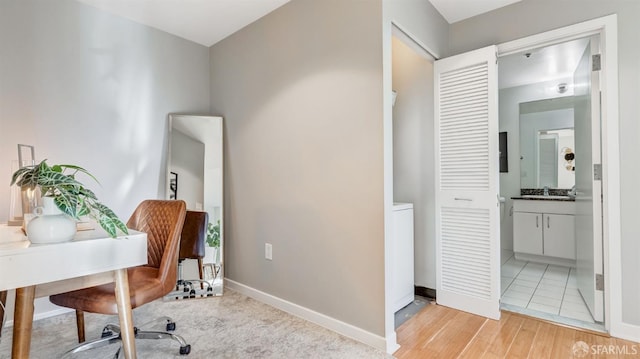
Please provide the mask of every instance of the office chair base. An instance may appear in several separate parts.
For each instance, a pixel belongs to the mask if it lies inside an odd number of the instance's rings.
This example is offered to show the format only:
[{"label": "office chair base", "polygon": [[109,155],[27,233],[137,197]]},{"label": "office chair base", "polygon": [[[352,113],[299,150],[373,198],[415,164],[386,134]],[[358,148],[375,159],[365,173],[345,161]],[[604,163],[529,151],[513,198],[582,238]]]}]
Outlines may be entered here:
[{"label": "office chair base", "polygon": [[212,284],[208,281],[204,280],[199,280],[196,279],[192,280],[183,280],[179,281],[177,285],[175,290],[171,292],[164,296],[163,300],[175,300],[196,298],[209,297],[214,296],[213,292],[213,288]]},{"label": "office chair base", "polygon": [[[143,324],[141,327],[147,326],[148,324],[160,321],[164,321],[167,332],[157,331],[147,331],[141,330],[137,327],[134,327],[134,333],[135,339],[171,339],[180,343],[179,355],[189,355],[191,347],[182,337],[168,332],[176,330],[176,325],[170,317],[162,317]],[[61,357],[64,358],[72,354],[101,347],[118,342],[122,340],[120,333],[120,326],[113,324],[108,324],[102,329],[101,338],[90,342],[83,343],[68,351]],[[118,358],[122,348],[121,346],[115,354],[114,358]]]}]

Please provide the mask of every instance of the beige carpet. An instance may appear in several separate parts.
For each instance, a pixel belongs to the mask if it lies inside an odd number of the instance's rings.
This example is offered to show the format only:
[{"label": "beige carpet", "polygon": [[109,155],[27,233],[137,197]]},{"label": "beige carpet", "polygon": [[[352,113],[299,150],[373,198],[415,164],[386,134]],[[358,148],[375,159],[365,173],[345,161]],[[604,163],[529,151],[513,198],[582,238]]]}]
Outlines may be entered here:
[{"label": "beige carpet", "polygon": [[[254,300],[231,290],[226,289],[223,297],[185,300],[170,302],[157,301],[134,310],[134,323],[142,323],[163,315],[171,316],[177,323],[175,334],[181,335],[193,347],[189,356],[179,356],[179,344],[171,340],[137,340],[138,358],[274,358],[393,358],[385,353]],[[38,359],[58,358],[67,350],[76,344],[75,314],[70,313],[34,322],[31,350],[31,358]],[[117,323],[117,317],[90,314],[86,313],[87,339],[98,338],[103,326],[108,323]],[[120,344],[112,345],[71,357],[75,358],[112,358]],[[10,358],[11,328],[4,328],[0,344],[0,358]],[[163,324],[153,328],[143,329],[163,330]]]}]

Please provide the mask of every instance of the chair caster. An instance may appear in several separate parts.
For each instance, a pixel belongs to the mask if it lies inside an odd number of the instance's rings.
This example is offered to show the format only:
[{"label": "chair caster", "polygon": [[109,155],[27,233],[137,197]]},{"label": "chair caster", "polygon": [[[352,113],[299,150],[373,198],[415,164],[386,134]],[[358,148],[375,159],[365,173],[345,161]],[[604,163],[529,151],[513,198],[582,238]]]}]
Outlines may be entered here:
[{"label": "chair caster", "polygon": [[166,331],[175,331],[176,327],[176,326],[175,322],[170,322],[166,324]]},{"label": "chair caster", "polygon": [[186,346],[184,346],[180,347],[180,355],[188,355],[190,353],[191,347],[188,343]]}]

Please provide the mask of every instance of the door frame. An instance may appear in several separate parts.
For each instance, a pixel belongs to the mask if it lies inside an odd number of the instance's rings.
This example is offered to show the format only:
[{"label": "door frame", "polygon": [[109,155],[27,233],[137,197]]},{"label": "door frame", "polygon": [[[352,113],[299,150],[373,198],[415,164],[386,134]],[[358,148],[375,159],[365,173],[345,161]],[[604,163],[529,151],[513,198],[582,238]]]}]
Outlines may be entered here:
[{"label": "door frame", "polygon": [[414,51],[432,62],[440,58],[439,54],[421,41],[406,27],[396,20],[390,18],[383,22],[383,96],[383,168],[384,183],[383,196],[384,218],[384,278],[385,284],[384,303],[384,337],[380,337],[378,341],[381,345],[373,345],[391,354],[400,348],[397,342],[391,288],[389,284],[392,280],[390,252],[392,254],[393,228],[393,140],[392,103],[392,36],[408,41]]},{"label": "door frame", "polygon": [[600,89],[602,96],[601,115],[602,137],[601,143],[603,176],[602,181],[603,209],[602,227],[603,233],[603,261],[605,277],[604,298],[605,329],[614,337],[629,337],[622,334],[627,331],[622,322],[621,302],[622,298],[621,267],[615,264],[621,262],[620,197],[620,184],[618,82],[618,61],[617,14],[603,17],[511,41],[497,45],[498,57],[594,35],[599,35],[601,43],[602,65]]}]

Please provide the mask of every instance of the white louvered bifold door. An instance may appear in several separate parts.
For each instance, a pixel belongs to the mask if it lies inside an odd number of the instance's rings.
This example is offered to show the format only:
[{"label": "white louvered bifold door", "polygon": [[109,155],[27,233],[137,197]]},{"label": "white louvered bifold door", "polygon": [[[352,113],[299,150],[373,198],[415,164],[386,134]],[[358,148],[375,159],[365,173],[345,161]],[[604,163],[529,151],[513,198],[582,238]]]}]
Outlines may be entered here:
[{"label": "white louvered bifold door", "polygon": [[496,48],[492,46],[486,48],[444,59],[435,62],[435,72],[436,212],[437,290],[436,296],[439,304],[495,319],[500,319],[499,302],[500,284],[499,251],[500,237],[499,230],[498,125]]}]

